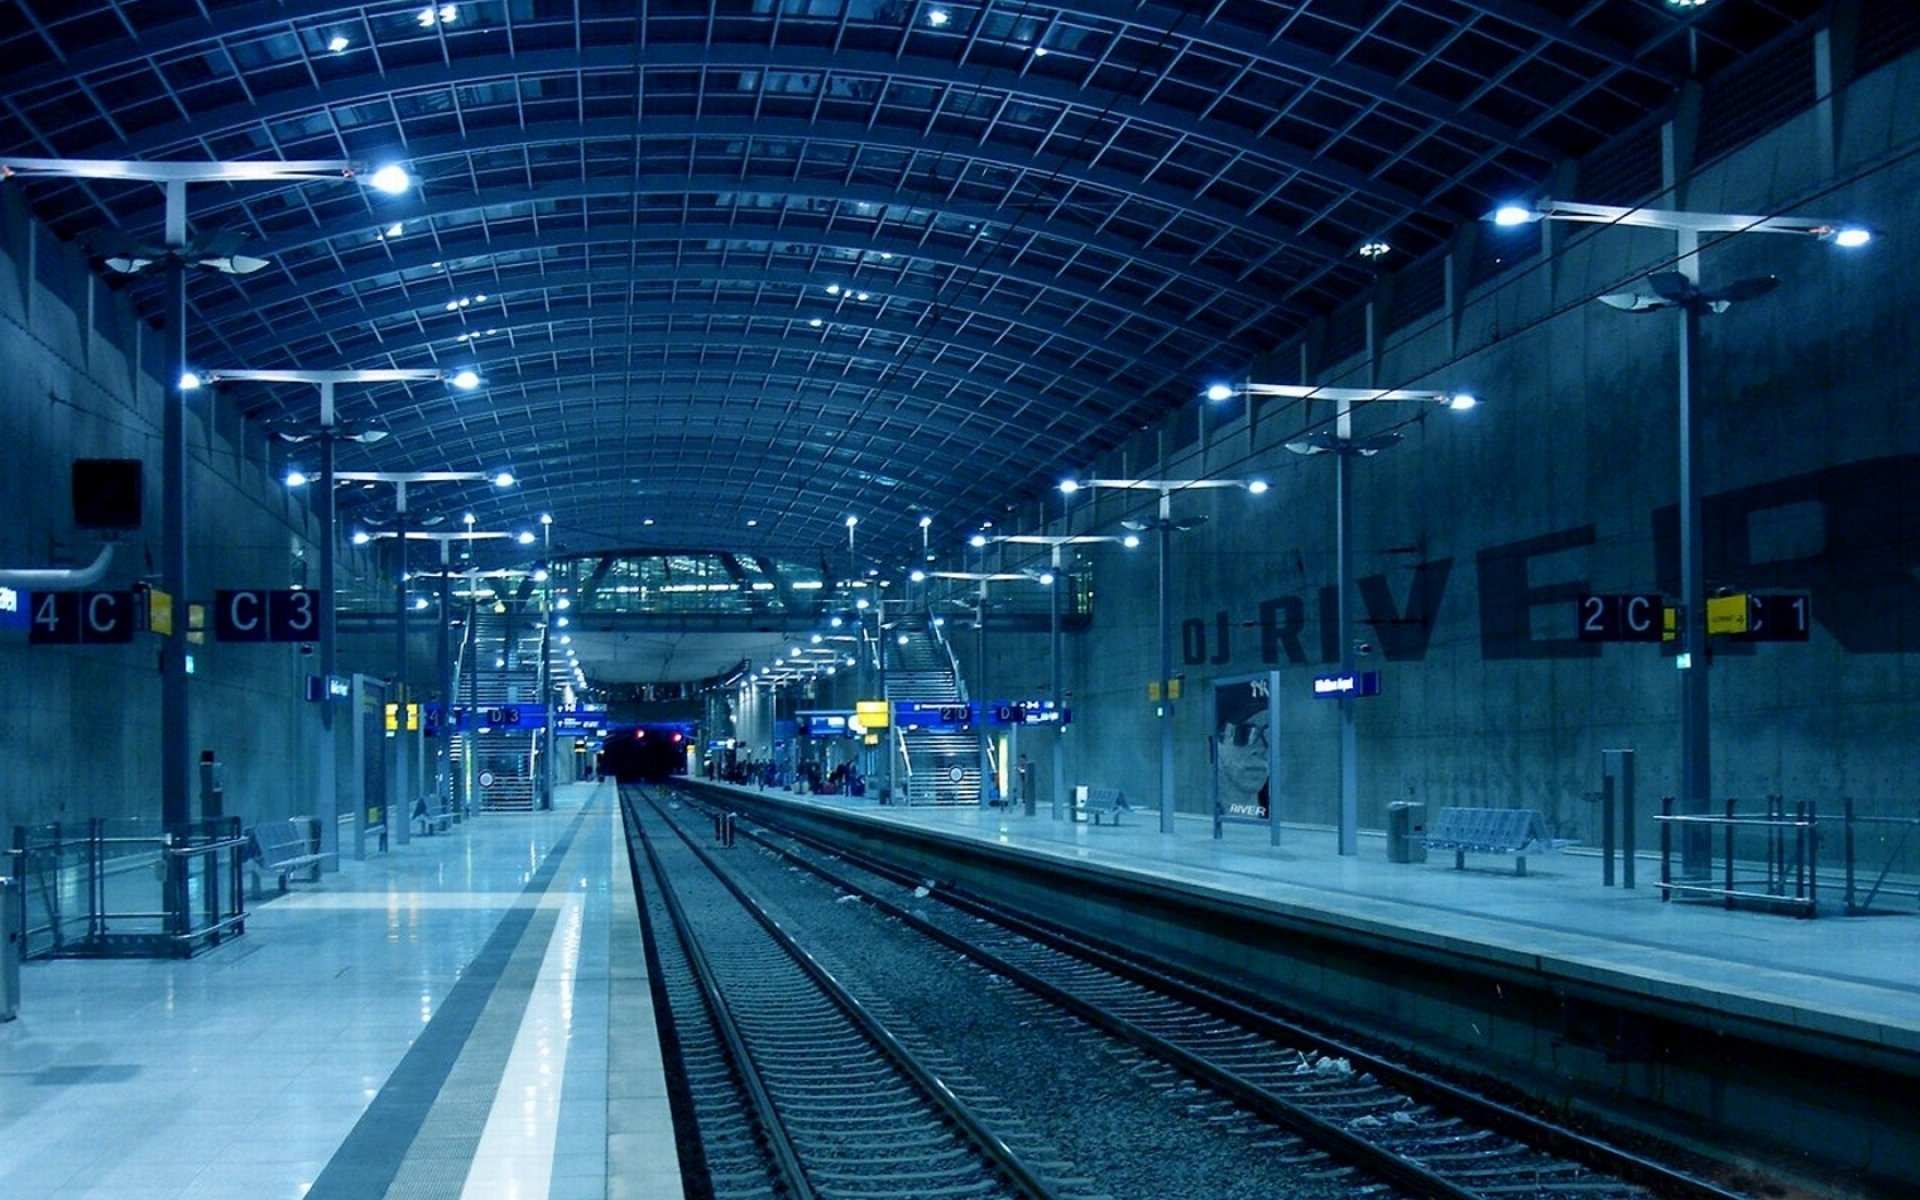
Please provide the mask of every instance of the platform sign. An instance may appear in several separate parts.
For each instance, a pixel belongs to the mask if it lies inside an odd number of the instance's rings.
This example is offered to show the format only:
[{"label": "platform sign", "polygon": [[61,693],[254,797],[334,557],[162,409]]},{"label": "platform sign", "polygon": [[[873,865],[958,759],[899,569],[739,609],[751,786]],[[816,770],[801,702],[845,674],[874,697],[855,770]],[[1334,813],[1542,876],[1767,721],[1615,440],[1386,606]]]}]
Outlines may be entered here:
[{"label": "platform sign", "polygon": [[813,738],[827,738],[844,736],[861,731],[861,726],[854,723],[858,720],[853,710],[802,710],[795,715],[799,734]]},{"label": "platform sign", "polygon": [[547,709],[545,705],[528,703],[505,705],[487,708],[479,712],[482,727],[493,731],[512,730],[533,730],[543,728],[547,725]]},{"label": "platform sign", "polygon": [[1714,635],[1745,634],[1749,627],[1749,597],[1744,594],[1727,595],[1707,598],[1707,633]]},{"label": "platform sign", "polygon": [[1582,594],[1577,601],[1577,639],[1584,642],[1658,642],[1664,639],[1668,618],[1663,597],[1657,594]]},{"label": "platform sign", "polygon": [[1028,725],[1062,724],[1071,722],[1070,710],[1062,709],[1049,700],[1038,700],[1031,699],[1017,703],[1020,710],[1020,723]]},{"label": "platform sign", "polygon": [[310,702],[328,702],[347,699],[351,693],[351,681],[345,677],[310,674],[306,676],[306,699]]},{"label": "platform sign", "polygon": [[29,628],[28,594],[10,587],[0,587],[0,629],[25,629]]},{"label": "platform sign", "polygon": [[893,716],[896,723],[905,728],[916,729],[958,728],[973,725],[975,706],[967,702],[911,701],[899,701],[894,704]]},{"label": "platform sign", "polygon": [[856,700],[856,706],[853,714],[860,727],[868,731],[887,728],[889,720],[889,705],[885,699],[878,700]]},{"label": "platform sign", "polygon": [[1754,642],[1804,642],[1809,640],[1811,617],[1811,599],[1809,593],[1753,594],[1746,597],[1748,604],[1746,629],[1735,636],[1735,640]]},{"label": "platform sign", "polygon": [[584,736],[604,733],[608,723],[608,712],[605,706],[585,705],[562,706],[556,710],[554,721],[554,732],[556,736]]},{"label": "platform sign", "polygon": [[319,592],[303,589],[239,589],[216,591],[213,609],[213,631],[216,642],[311,642],[319,640]]},{"label": "platform sign", "polygon": [[131,642],[136,629],[134,592],[129,591],[65,591],[30,593],[28,604],[30,615],[29,644],[118,644]]},{"label": "platform sign", "polygon": [[1316,699],[1337,698],[1344,696],[1367,697],[1380,695],[1381,685],[1380,673],[1376,671],[1316,676],[1313,681],[1312,694]]}]

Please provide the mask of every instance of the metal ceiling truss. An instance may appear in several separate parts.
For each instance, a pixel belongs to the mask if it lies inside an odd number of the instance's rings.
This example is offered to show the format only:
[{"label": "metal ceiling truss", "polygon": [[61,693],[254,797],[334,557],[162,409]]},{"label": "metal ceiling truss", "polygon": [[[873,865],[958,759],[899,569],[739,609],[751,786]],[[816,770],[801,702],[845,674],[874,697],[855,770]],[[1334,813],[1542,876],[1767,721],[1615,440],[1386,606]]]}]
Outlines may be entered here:
[{"label": "metal ceiling truss", "polygon": [[[736,578],[752,561],[843,554],[846,516],[858,514],[861,555],[917,560],[922,512],[957,534],[1047,491],[1066,462],[1086,462],[1362,295],[1385,273],[1432,255],[1497,199],[1542,188],[1561,165],[1659,121],[1689,81],[1741,63],[1824,17],[1825,0],[1721,0],[1687,11],[1649,0],[745,0],[678,6],[573,0],[335,3],[16,0],[1,8],[0,152],[66,158],[404,160],[420,186],[397,200],[349,186],[265,184],[195,191],[192,224],[243,232],[272,267],[248,279],[196,277],[190,285],[189,346],[205,367],[477,366],[487,387],[462,395],[435,384],[360,386],[340,393],[342,418],[391,430],[385,442],[340,446],[342,468],[513,468],[520,488],[426,488],[418,501],[501,528],[545,510],[573,552],[670,543],[732,552]],[[102,227],[147,237],[163,225],[159,189],[105,181],[20,180],[38,214],[65,237]],[[309,425],[318,406],[308,387],[250,387],[231,396],[253,418]],[[342,513],[377,516],[380,496],[342,488]],[[155,283],[131,281],[127,294],[149,318],[161,310]]]}]

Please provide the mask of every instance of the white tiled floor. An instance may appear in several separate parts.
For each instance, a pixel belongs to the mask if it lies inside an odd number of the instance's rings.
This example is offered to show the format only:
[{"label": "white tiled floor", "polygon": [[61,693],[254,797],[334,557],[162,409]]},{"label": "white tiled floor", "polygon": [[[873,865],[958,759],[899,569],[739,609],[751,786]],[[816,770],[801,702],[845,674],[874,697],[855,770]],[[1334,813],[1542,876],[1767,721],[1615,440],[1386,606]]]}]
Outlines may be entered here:
[{"label": "white tiled floor", "polygon": [[[406,1142],[381,1129],[402,1178],[465,1177],[468,1164],[431,1161],[448,1146],[476,1147],[487,1163],[466,1194],[553,1198],[608,1194],[608,1041],[655,1038],[637,931],[615,927],[612,913],[631,923],[635,911],[612,786],[562,787],[553,813],[484,817],[342,870],[255,908],[243,937],[190,961],[53,961],[24,965],[20,1019],[0,1026],[0,1196],[13,1200],[95,1197],[295,1198],[305,1196],[376,1102],[428,1089],[423,1123],[446,1140]],[[614,1118],[627,1130],[651,1131],[655,1153],[644,1169],[679,1192],[663,1083],[626,1080]],[[443,1045],[439,1076],[419,1073],[421,1056],[408,1054],[465,979],[471,1032]],[[514,915],[526,920],[526,935],[487,992],[475,957]],[[514,1082],[499,1098],[500,1129],[484,1133],[487,1106],[456,1105],[451,1081],[499,1094],[503,1069]],[[544,892],[527,887],[592,801]]]}]

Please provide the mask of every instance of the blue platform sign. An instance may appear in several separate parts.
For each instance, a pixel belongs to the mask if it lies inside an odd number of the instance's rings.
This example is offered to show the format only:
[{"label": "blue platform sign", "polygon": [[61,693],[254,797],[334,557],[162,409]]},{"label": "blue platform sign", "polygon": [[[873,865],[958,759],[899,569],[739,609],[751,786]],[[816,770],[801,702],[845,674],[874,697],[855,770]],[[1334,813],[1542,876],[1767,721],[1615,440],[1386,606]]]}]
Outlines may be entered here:
[{"label": "blue platform sign", "polygon": [[0,628],[26,630],[29,625],[28,602],[28,593],[9,587],[0,587]]},{"label": "blue platform sign", "polygon": [[1318,699],[1337,698],[1344,696],[1367,697],[1379,695],[1381,682],[1379,671],[1316,676],[1313,681],[1313,696]]},{"label": "blue platform sign", "polygon": [[605,732],[608,722],[607,711],[604,706],[563,706],[556,711],[553,731],[556,736],[577,736],[597,735]]},{"label": "blue platform sign", "polygon": [[894,707],[893,720],[898,727],[913,729],[961,728],[972,725],[977,706],[964,701],[897,701]]},{"label": "blue platform sign", "polygon": [[547,719],[546,705],[527,703],[508,703],[479,710],[479,720],[482,728],[496,731],[507,730],[532,730],[545,727]]}]

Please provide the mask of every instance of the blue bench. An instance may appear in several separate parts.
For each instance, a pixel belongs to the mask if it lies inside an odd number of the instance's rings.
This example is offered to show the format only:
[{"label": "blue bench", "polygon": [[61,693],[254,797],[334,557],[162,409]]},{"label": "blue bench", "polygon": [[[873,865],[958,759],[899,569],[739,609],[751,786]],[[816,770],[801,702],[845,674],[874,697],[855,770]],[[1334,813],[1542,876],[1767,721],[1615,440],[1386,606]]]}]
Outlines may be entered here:
[{"label": "blue bench", "polygon": [[309,870],[308,881],[317,883],[321,866],[326,856],[318,852],[311,818],[302,817],[260,822],[248,830],[248,844],[244,853],[244,868],[252,877],[252,899],[262,899],[262,882],[268,876],[276,877],[279,893],[287,892],[291,873],[303,869]]},{"label": "blue bench", "polygon": [[1119,817],[1122,812],[1132,812],[1120,788],[1096,786],[1084,786],[1079,789],[1076,807],[1087,816],[1091,817],[1096,826],[1101,825],[1103,816],[1110,817],[1116,826],[1120,823]]},{"label": "blue bench", "polygon": [[447,832],[454,818],[451,809],[440,807],[438,797],[431,795],[424,795],[416,799],[412,814],[413,826],[423,835]]},{"label": "blue bench", "polygon": [[1526,875],[1526,856],[1555,849],[1570,843],[1549,837],[1544,819],[1537,810],[1449,807],[1441,809],[1436,819],[1430,822],[1424,841],[1428,849],[1452,849],[1455,853],[1455,869],[1464,869],[1465,856],[1468,852],[1515,855],[1517,875]]}]

